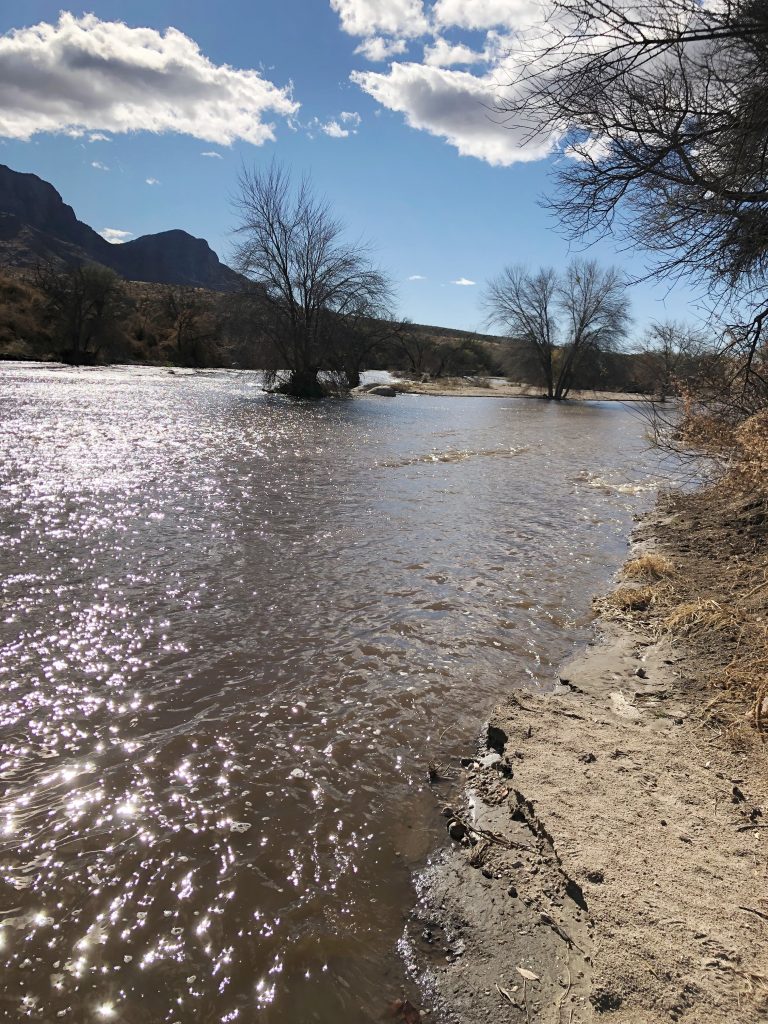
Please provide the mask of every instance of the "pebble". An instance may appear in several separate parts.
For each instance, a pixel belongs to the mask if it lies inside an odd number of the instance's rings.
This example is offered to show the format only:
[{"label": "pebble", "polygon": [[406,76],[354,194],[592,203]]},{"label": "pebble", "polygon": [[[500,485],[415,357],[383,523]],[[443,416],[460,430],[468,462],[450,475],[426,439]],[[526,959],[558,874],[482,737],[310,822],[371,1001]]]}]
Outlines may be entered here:
[{"label": "pebble", "polygon": [[455,819],[452,819],[448,825],[448,833],[451,838],[456,841],[461,841],[466,835],[466,829],[464,825]]},{"label": "pebble", "polygon": [[491,767],[502,761],[501,755],[496,752],[490,752],[480,759],[480,765],[485,768]]}]

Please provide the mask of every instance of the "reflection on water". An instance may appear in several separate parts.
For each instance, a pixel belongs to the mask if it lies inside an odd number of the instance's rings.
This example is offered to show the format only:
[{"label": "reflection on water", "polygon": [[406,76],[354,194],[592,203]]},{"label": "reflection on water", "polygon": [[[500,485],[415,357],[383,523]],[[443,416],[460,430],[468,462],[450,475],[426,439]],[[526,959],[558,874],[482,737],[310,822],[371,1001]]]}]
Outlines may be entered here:
[{"label": "reflection on water", "polygon": [[523,400],[402,397],[304,405],[261,394],[251,373],[119,369],[88,371],[8,366],[1,370],[0,770],[3,787],[0,851],[0,1014],[4,1020],[174,1022],[377,1020],[404,983],[395,948],[411,903],[410,873],[441,839],[425,763],[466,751],[490,705],[506,688],[550,680],[553,666],[587,633],[590,599],[621,561],[632,516],[657,472],[634,414],[616,405],[561,407]]}]

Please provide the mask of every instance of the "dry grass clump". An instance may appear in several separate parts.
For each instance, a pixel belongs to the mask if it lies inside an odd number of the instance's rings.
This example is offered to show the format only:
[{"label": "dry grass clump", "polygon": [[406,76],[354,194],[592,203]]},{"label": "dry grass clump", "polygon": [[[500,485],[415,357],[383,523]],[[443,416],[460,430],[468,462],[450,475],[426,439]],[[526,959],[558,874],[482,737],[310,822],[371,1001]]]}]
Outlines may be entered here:
[{"label": "dry grass clump", "polygon": [[752,416],[734,431],[735,450],[731,472],[737,476],[739,482],[743,488],[764,493],[768,479],[768,410],[764,410]]},{"label": "dry grass clump", "polygon": [[673,575],[674,570],[671,562],[663,556],[655,552],[649,552],[631,560],[624,565],[621,575],[626,580],[660,580]]},{"label": "dry grass clump", "polygon": [[689,635],[695,633],[708,633],[719,632],[737,636],[740,631],[740,624],[732,609],[725,609],[716,601],[712,599],[681,603],[665,616],[660,625],[664,632],[679,635]]},{"label": "dry grass clump", "polygon": [[[627,564],[623,578],[649,584],[655,581],[656,593],[642,619],[652,631],[682,645],[695,668],[694,679],[720,691],[709,707],[718,706],[718,724],[730,721],[729,736],[744,732],[745,713],[760,734],[768,733],[768,371],[767,349],[759,364],[763,391],[748,390],[744,379],[735,391],[724,379],[713,392],[685,395],[676,438],[690,452],[702,453],[718,471],[711,485],[697,492],[667,497],[665,504],[671,515],[658,527],[657,538],[675,561],[674,573],[651,565],[643,567],[641,558]],[[621,608],[626,590],[621,588],[613,598],[614,606]]]},{"label": "dry grass clump", "polygon": [[606,615],[610,618],[619,618],[631,613],[648,611],[658,598],[657,590],[650,586],[621,586],[595,602],[601,614]]}]

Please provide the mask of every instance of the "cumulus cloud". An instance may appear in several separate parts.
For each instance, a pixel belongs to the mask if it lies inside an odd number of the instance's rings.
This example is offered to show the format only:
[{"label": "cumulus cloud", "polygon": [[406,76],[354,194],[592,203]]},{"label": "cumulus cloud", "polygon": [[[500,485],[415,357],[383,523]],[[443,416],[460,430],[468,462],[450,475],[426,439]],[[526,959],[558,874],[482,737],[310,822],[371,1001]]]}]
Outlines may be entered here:
[{"label": "cumulus cloud", "polygon": [[408,281],[422,281],[428,279],[423,275],[415,274],[408,277]]},{"label": "cumulus cloud", "polygon": [[120,22],[102,21],[91,13],[80,18],[63,12],[56,24],[44,23],[0,35],[0,90],[4,99],[0,111],[0,136],[26,141],[39,132],[65,132],[71,134],[140,131],[182,133],[225,146],[239,139],[258,145],[274,138],[274,125],[264,118],[270,115],[292,116],[298,109],[289,87],[279,88],[256,72],[212,63],[191,39],[172,27],[161,33],[149,28],[132,28]]},{"label": "cumulus cloud", "polygon": [[360,115],[356,112],[342,111],[337,117],[324,122],[317,118],[313,118],[305,127],[310,138],[314,138],[314,133],[319,131],[332,138],[343,139],[356,134],[362,120]]},{"label": "cumulus cloud", "polygon": [[330,0],[332,9],[340,16],[342,30],[351,35],[369,37],[377,35],[387,35],[401,37],[416,37],[428,32],[429,26],[421,0]]},{"label": "cumulus cloud", "polygon": [[110,142],[111,140],[108,136],[103,133],[99,132],[93,132],[88,135],[88,141],[92,143],[97,142]]},{"label": "cumulus cloud", "polygon": [[408,125],[444,139],[456,148],[460,154],[480,158],[497,167],[540,159],[553,150],[555,139],[543,139],[535,144],[521,145],[523,133],[506,127],[493,112],[498,98],[496,78],[491,74],[481,77],[465,72],[412,63],[394,63],[387,74],[370,71],[352,73],[352,80],[386,108],[404,113]]},{"label": "cumulus cloud", "polygon": [[347,138],[350,134],[350,130],[343,128],[336,120],[331,120],[327,122],[319,125],[320,130],[329,137],[334,138]]},{"label": "cumulus cloud", "polygon": [[563,150],[564,156],[577,161],[584,162],[598,162],[608,156],[611,149],[611,143],[608,139],[591,136],[579,143],[568,146]]},{"label": "cumulus cloud", "polygon": [[453,44],[442,38],[437,38],[432,45],[425,47],[424,54],[424,61],[427,65],[439,67],[449,67],[453,65],[463,65],[488,62],[489,56],[487,52],[479,52],[463,44]]},{"label": "cumulus cloud", "polygon": [[99,234],[110,243],[115,244],[120,244],[125,242],[129,239],[133,237],[133,232],[111,228],[104,228]]},{"label": "cumulus cloud", "polygon": [[439,27],[452,27],[476,30],[504,27],[512,29],[519,29],[541,21],[542,11],[539,0],[437,0],[433,9],[434,22]]},{"label": "cumulus cloud", "polygon": [[145,179],[145,183],[150,186],[160,185],[160,181],[157,178],[153,177],[149,177]]},{"label": "cumulus cloud", "polygon": [[[553,137],[526,143],[523,132],[511,129],[497,112],[500,82],[511,80],[525,58],[525,39],[528,30],[542,32],[540,0],[436,0],[427,4],[419,0],[330,0],[331,8],[339,15],[343,31],[364,38],[355,51],[373,62],[391,60],[389,71],[353,71],[350,79],[385,108],[403,114],[409,126],[443,139],[465,156],[475,157],[498,167],[539,160],[553,151],[558,141]],[[402,58],[414,40],[423,41],[424,49],[422,63]],[[329,123],[324,130],[336,137],[343,137],[344,125]],[[483,32],[485,41],[478,47],[477,36],[461,38],[460,31]]]},{"label": "cumulus cloud", "polygon": [[389,39],[379,36],[375,36],[364,40],[353,52],[363,56],[372,62],[383,62],[391,57],[404,54],[407,50],[407,42],[403,39]]},{"label": "cumulus cloud", "polygon": [[464,287],[472,286],[476,285],[476,282],[472,280],[465,277],[459,278],[459,279],[451,281],[451,284]]}]

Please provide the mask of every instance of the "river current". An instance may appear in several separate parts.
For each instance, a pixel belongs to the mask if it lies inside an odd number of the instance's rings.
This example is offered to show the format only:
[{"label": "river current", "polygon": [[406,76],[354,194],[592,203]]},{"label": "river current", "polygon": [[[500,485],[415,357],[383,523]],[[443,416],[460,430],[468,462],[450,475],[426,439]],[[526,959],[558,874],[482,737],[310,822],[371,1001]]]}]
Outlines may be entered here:
[{"label": "river current", "polygon": [[6,363],[0,373],[0,1020],[86,1023],[109,1020],[139,1024],[377,1021],[407,982],[396,948],[413,902],[412,875],[443,841],[444,823],[426,765],[471,752],[490,706],[513,687],[549,685],[560,661],[589,636],[591,595],[605,587],[625,556],[633,514],[649,504],[663,470],[643,439],[644,421],[628,405],[595,403],[562,406],[529,400],[406,396],[304,404],[263,394],[255,373],[127,368],[83,370]]}]

